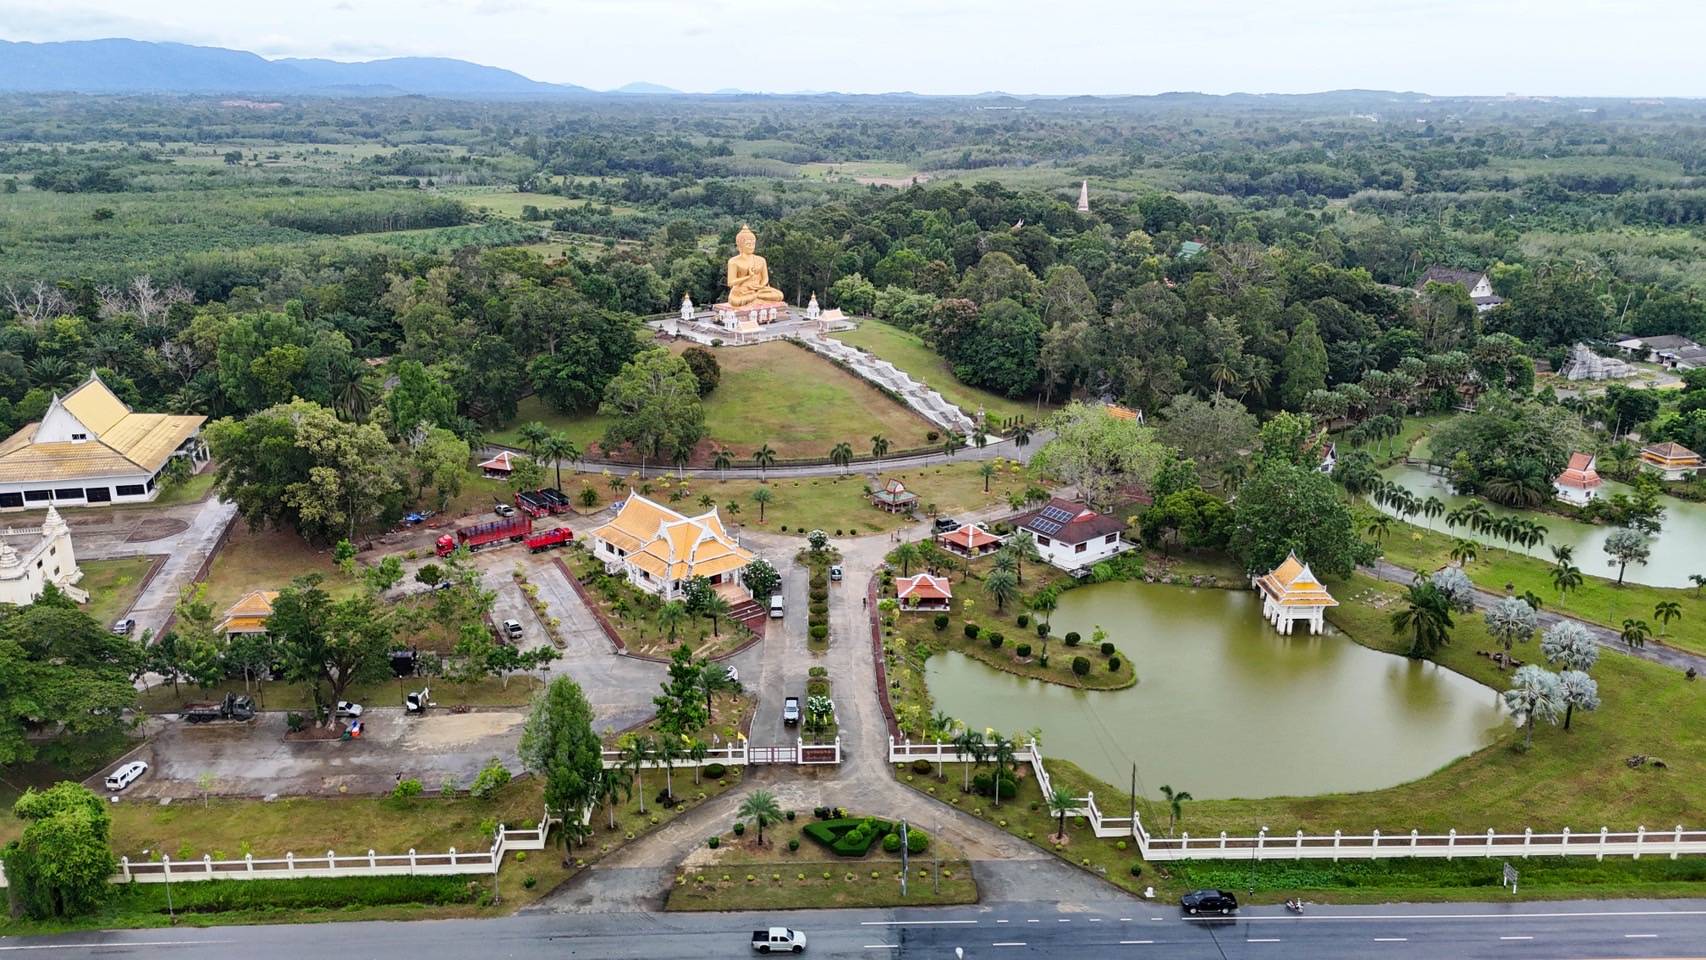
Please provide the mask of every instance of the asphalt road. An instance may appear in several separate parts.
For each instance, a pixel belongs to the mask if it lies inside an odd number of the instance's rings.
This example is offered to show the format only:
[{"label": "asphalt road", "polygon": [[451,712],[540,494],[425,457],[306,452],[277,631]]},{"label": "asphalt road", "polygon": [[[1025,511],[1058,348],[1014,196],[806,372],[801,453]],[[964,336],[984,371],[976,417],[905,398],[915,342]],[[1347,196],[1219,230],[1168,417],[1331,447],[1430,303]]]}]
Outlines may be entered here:
[{"label": "asphalt road", "polygon": [[1163,957],[1173,960],[1385,958],[1699,958],[1706,955],[1706,901],[1624,901],[1311,907],[1300,917],[1278,908],[1253,908],[1232,919],[1197,920],[1181,917],[1176,907],[1112,900],[1086,904],[1004,903],[984,907],[761,914],[526,914],[505,919],[399,923],[365,923],[136,931],[0,939],[0,951],[43,956],[168,957],[190,960],[294,960],[313,955],[380,960],[435,958],[718,958],[748,956],[750,930],[771,924],[795,925],[809,936],[808,957],[952,958],[957,947],[969,958],[1082,957]]}]

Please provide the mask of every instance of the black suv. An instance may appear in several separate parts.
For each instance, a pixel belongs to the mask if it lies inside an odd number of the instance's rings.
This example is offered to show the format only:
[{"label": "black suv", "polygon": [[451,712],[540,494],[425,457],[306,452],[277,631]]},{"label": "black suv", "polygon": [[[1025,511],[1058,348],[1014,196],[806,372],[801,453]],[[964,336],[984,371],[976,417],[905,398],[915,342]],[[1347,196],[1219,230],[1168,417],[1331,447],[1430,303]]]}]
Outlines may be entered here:
[{"label": "black suv", "polygon": [[1233,893],[1212,889],[1204,889],[1186,893],[1181,898],[1181,905],[1187,914],[1193,914],[1217,912],[1224,915],[1234,913],[1238,908],[1238,903]]},{"label": "black suv", "polygon": [[943,517],[939,517],[934,520],[933,528],[935,533],[940,534],[948,533],[958,529],[962,524],[958,521],[951,518]]}]

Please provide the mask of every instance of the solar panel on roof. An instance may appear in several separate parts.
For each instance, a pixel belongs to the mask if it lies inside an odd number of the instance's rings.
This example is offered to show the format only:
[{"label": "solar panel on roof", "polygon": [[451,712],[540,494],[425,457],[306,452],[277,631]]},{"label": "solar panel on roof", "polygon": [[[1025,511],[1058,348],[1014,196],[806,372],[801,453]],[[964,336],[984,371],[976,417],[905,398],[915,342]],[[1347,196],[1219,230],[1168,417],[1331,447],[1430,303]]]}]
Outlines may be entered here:
[{"label": "solar panel on roof", "polygon": [[1031,528],[1040,533],[1051,536],[1057,534],[1064,524],[1059,521],[1040,516],[1030,522]]},{"label": "solar panel on roof", "polygon": [[1064,508],[1050,505],[1044,508],[1041,512],[1042,517],[1046,519],[1062,523],[1070,521],[1075,516],[1073,512]]}]

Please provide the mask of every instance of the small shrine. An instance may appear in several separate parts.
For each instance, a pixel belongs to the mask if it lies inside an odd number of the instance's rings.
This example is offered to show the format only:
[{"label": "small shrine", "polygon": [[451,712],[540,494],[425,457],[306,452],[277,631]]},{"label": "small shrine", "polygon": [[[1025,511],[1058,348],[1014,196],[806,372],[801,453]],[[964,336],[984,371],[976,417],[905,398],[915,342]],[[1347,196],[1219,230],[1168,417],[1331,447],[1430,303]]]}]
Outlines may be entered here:
[{"label": "small shrine", "polygon": [[1559,500],[1580,506],[1584,506],[1599,496],[1604,483],[1596,468],[1597,460],[1593,454],[1578,452],[1572,454],[1565,469],[1554,480],[1555,497]]},{"label": "small shrine", "polygon": [[940,538],[941,545],[950,552],[969,558],[980,557],[998,550],[1004,542],[1004,538],[989,531],[981,524],[963,524]]},{"label": "small shrine", "polygon": [[1263,616],[1283,635],[1291,635],[1293,625],[1300,621],[1308,625],[1310,634],[1320,634],[1324,629],[1324,611],[1339,604],[1313,574],[1309,567],[1291,553],[1281,564],[1268,574],[1252,578],[1253,586],[1261,593],[1263,601]]},{"label": "small shrine", "polygon": [[814,322],[820,319],[822,315],[822,311],[814,292],[811,296],[810,300],[806,309],[806,315],[807,319]]},{"label": "small shrine", "polygon": [[919,499],[917,495],[907,489],[903,482],[898,479],[890,479],[882,488],[871,495],[873,504],[880,508],[893,513],[903,513],[915,509]]},{"label": "small shrine", "polygon": [[951,586],[946,578],[920,572],[917,576],[895,578],[896,598],[902,611],[909,612],[944,612],[950,609],[952,597]]},{"label": "small shrine", "polygon": [[513,471],[512,451],[504,450],[489,459],[482,462],[478,465],[482,472],[484,477],[490,479],[508,479]]}]

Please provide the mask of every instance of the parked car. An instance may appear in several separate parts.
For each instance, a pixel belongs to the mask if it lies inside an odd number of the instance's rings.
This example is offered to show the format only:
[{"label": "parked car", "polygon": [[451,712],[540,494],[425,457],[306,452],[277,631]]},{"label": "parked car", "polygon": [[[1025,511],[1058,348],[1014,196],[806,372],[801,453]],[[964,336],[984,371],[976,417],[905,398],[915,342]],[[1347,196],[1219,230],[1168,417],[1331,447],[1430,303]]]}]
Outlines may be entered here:
[{"label": "parked car", "polygon": [[1215,889],[1201,889],[1184,894],[1181,898],[1181,905],[1185,912],[1192,915],[1203,913],[1217,913],[1228,916],[1238,910],[1238,902],[1232,893]]},{"label": "parked car", "polygon": [[494,507],[494,513],[500,517],[509,517],[514,516],[516,512],[516,508],[508,504],[498,503]]},{"label": "parked car", "polygon": [[122,765],[110,774],[105,781],[106,788],[110,791],[121,791],[143,775],[148,769],[148,764],[140,759]]},{"label": "parked car", "polygon": [[829,579],[832,581],[841,581],[843,578],[843,567],[838,564],[829,566]]},{"label": "parked car", "polygon": [[783,721],[785,725],[797,725],[800,720],[801,710],[799,697],[790,696],[785,698],[783,708]]},{"label": "parked car", "polygon": [[347,701],[338,701],[336,708],[335,715],[339,718],[358,718],[363,715],[364,709],[362,705],[358,703]]},{"label": "parked car", "polygon": [[520,622],[514,619],[505,619],[502,624],[502,632],[505,637],[511,640],[519,640],[522,636],[523,631]]},{"label": "parked car", "polygon": [[113,634],[121,636],[129,636],[134,630],[137,622],[132,618],[127,617],[120,619],[113,624],[111,631]]},{"label": "parked car", "polygon": [[783,952],[802,953],[806,945],[805,933],[784,927],[771,927],[764,930],[757,930],[752,933],[751,948],[760,953]]},{"label": "parked car", "polygon": [[951,518],[945,517],[938,517],[934,520],[933,527],[933,531],[937,534],[943,534],[952,532],[962,526],[960,522]]},{"label": "parked car", "polygon": [[769,600],[769,618],[774,619],[779,619],[785,617],[785,608],[783,595],[780,593],[772,594]]}]

